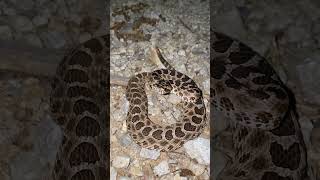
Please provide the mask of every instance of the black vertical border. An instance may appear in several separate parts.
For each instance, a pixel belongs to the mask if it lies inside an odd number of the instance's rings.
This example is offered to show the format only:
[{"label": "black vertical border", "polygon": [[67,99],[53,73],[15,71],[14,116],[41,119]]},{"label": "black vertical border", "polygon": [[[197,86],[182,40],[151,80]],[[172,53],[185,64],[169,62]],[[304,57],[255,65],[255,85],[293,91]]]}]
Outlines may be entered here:
[{"label": "black vertical border", "polygon": [[109,42],[107,46],[108,46],[108,51],[106,54],[105,60],[107,61],[107,67],[106,84],[105,89],[107,102],[106,100],[106,108],[107,108],[106,112],[107,112],[105,120],[107,121],[107,128],[106,126],[107,131],[106,134],[107,140],[105,150],[106,148],[106,161],[107,179],[110,179],[110,147],[111,149],[110,142],[110,7],[110,0],[105,0],[105,6],[106,14],[105,18],[106,24],[105,30],[107,35],[107,42]]}]

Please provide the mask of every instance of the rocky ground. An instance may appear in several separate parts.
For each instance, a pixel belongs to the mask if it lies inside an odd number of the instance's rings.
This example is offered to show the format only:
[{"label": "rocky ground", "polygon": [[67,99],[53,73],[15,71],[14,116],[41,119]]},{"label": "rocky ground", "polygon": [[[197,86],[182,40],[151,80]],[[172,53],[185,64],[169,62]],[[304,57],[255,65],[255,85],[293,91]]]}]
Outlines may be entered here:
[{"label": "rocky ground", "polygon": [[[282,79],[295,93],[303,134],[308,150],[309,175],[311,180],[320,179],[320,91],[319,77],[320,59],[320,3],[315,0],[291,1],[267,1],[219,0],[213,1],[209,12],[209,1],[199,0],[175,1],[157,1],[153,0],[143,1],[148,5],[133,3],[122,0],[112,2],[111,21],[111,75],[116,76],[119,81],[111,85],[111,126],[110,130],[111,144],[111,179],[149,179],[153,178],[164,179],[209,179],[210,172],[215,176],[224,167],[226,160],[223,153],[214,150],[212,168],[208,164],[209,126],[199,138],[190,142],[174,153],[161,153],[144,149],[134,144],[128,134],[125,121],[128,104],[124,95],[125,91],[124,84],[118,83],[139,72],[151,71],[160,67],[149,60],[149,48],[156,45],[160,47],[166,59],[178,70],[193,78],[202,90],[208,107],[209,89],[209,19],[214,28],[244,42],[269,59]],[[0,71],[0,180],[40,180],[49,172],[62,134],[49,115],[48,102],[50,87],[48,78],[9,71]],[[5,0],[0,2],[0,39],[19,42],[42,48],[65,49],[75,44],[86,40],[105,31],[104,2],[100,1],[96,4],[88,0],[75,1],[55,0],[29,0],[23,1]],[[151,120],[166,119],[163,123],[173,123],[180,113],[176,97],[172,96],[166,97],[150,94],[150,116]],[[224,119],[211,113],[211,117],[215,117],[212,137],[226,126]],[[212,18],[208,19],[210,11]]]},{"label": "rocky ground", "polygon": [[[111,20],[111,59],[110,66],[111,75],[124,78],[128,78],[131,76],[140,72],[149,72],[162,67],[155,64],[150,60],[149,55],[150,48],[158,46],[169,63],[179,71],[186,74],[195,80],[204,93],[206,107],[209,107],[208,101],[209,97],[209,75],[210,71],[209,66],[209,10],[208,1],[182,1],[179,3],[149,0],[142,3],[136,3],[125,1],[115,1],[112,3]],[[126,114],[128,110],[128,103],[125,97],[125,87],[114,84],[111,87],[111,113],[110,121],[111,153],[111,179],[186,179],[190,177],[197,179],[209,179],[209,174],[210,170],[209,165],[209,127],[206,127],[203,134],[198,138],[185,144],[182,148],[175,152],[167,153],[141,148],[134,143],[127,132],[126,123]],[[149,103],[149,113],[152,120],[160,124],[173,124],[183,111],[178,108],[180,100],[175,95],[165,96],[161,96],[148,91]]]}]

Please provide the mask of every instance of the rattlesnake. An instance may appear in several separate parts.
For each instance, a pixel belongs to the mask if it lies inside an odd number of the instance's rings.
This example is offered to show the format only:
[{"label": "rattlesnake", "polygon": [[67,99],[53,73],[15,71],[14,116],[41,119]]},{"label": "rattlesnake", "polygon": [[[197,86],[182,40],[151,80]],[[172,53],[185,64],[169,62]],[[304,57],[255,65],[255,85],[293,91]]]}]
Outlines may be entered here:
[{"label": "rattlesnake", "polygon": [[52,85],[52,92],[50,98],[50,106],[55,121],[61,128],[63,132],[63,139],[57,154],[55,164],[52,173],[52,179],[57,180],[103,180],[107,179],[108,165],[108,155],[109,151],[108,144],[108,134],[107,103],[107,83],[109,79],[107,70],[109,61],[109,34],[98,38],[94,38],[83,43],[67,54],[58,67]]},{"label": "rattlesnake", "polygon": [[301,132],[297,114],[295,112],[294,98],[291,92],[282,82],[268,62],[246,45],[224,34],[213,31],[211,33],[211,59],[212,63],[210,84],[211,83],[210,95],[212,112],[218,110],[222,112],[231,119],[230,125],[235,153],[231,160],[217,177],[221,180],[302,180],[306,173],[306,151]]},{"label": "rattlesnake", "polygon": [[[306,172],[306,152],[294,106],[294,98],[266,60],[253,51],[247,46],[221,33],[212,32],[211,58],[212,62],[210,98],[212,111],[219,109],[232,119],[230,124],[233,135],[233,146],[237,153],[219,175],[219,179],[226,180],[238,179],[281,180],[301,180]],[[108,163],[106,158],[108,153],[107,125],[107,88],[105,83],[109,81],[107,69],[109,48],[109,35],[92,39],[79,46],[69,53],[59,65],[54,79],[50,101],[50,106],[56,122],[63,130],[63,140],[58,152],[52,175],[53,179],[93,179],[97,180],[107,179]],[[129,80],[126,96],[130,103],[127,118],[128,129],[134,141],[147,148],[155,148],[164,151],[171,151],[177,149],[186,141],[198,137],[206,123],[205,118],[206,114],[201,91],[192,79],[177,71],[165,61],[158,50],[157,52],[161,61],[168,69],[162,69],[151,72],[144,72],[136,75]],[[163,94],[171,92],[176,94],[184,99],[183,105],[185,109],[182,120],[172,125],[162,126],[155,124],[148,118],[147,101],[145,90],[146,83],[157,89]]]},{"label": "rattlesnake", "polygon": [[[158,48],[156,48],[155,51],[159,59],[166,69],[161,69],[150,72],[143,72],[133,76],[129,80],[126,93],[126,97],[129,102],[129,108],[126,121],[127,123],[127,128],[132,139],[140,146],[150,149],[159,149],[162,151],[172,151],[177,149],[183,145],[186,141],[198,137],[201,133],[206,124],[206,111],[202,95],[202,92],[194,81],[186,75],[175,70],[162,56]],[[166,95],[170,93],[173,93],[182,98],[184,112],[181,120],[172,125],[168,125],[162,126],[151,121],[148,116],[148,100],[145,89],[148,84],[152,88],[158,90],[161,94]]]}]

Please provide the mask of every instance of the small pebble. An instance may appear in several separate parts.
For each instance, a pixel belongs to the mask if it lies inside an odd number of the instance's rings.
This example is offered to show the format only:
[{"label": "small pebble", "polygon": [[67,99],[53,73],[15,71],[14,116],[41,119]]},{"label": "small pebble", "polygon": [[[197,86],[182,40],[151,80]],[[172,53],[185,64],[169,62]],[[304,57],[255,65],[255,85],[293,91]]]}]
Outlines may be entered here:
[{"label": "small pebble", "polygon": [[184,144],[184,147],[189,156],[196,159],[198,163],[206,165],[209,165],[210,161],[210,140],[208,139],[200,138],[196,138],[196,139],[189,141]]},{"label": "small pebble", "polygon": [[158,150],[152,150],[144,148],[142,148],[140,152],[140,156],[144,158],[151,159],[155,160],[156,159],[160,156],[160,151]]},{"label": "small pebble", "polygon": [[115,168],[113,167],[111,167],[110,170],[110,180],[117,180],[117,172]]},{"label": "small pebble", "polygon": [[163,161],[161,162],[156,166],[153,168],[154,173],[158,176],[160,176],[170,173],[169,169],[169,165],[167,161]]},{"label": "small pebble", "polygon": [[128,166],[130,162],[130,157],[126,156],[116,156],[112,162],[112,165],[117,168],[124,168],[128,167]]}]

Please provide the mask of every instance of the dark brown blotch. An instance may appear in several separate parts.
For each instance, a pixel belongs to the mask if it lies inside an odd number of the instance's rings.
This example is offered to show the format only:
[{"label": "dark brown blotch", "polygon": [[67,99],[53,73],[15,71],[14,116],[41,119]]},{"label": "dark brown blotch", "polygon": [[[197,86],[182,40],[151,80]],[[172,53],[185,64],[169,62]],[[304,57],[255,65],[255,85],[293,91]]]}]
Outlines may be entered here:
[{"label": "dark brown blotch", "polygon": [[288,113],[281,121],[278,127],[270,131],[271,132],[274,134],[278,136],[287,136],[294,135],[296,133],[295,128],[293,122],[292,116],[289,111]]},{"label": "dark brown blotch", "polygon": [[71,177],[71,180],[84,180],[95,179],[95,177],[92,171],[88,169],[84,169],[79,171]]},{"label": "dark brown blotch", "polygon": [[203,115],[205,112],[205,108],[203,107],[200,108],[196,107],[194,109],[195,113],[199,115]]},{"label": "dark brown blotch", "polygon": [[261,100],[267,99],[271,96],[262,90],[258,89],[259,90],[249,90],[247,91],[250,96]]},{"label": "dark brown blotch", "polygon": [[89,48],[92,52],[96,53],[96,54],[101,52],[103,48],[99,40],[97,39],[91,39],[87,41],[83,44],[85,46],[83,47]]},{"label": "dark brown blotch", "polygon": [[175,83],[176,86],[180,86],[181,83],[180,80],[176,80]]},{"label": "dark brown blotch", "polygon": [[162,132],[164,131],[160,130],[157,130],[153,132],[152,135],[155,139],[160,140],[162,139]]},{"label": "dark brown blotch", "polygon": [[73,54],[68,63],[70,65],[79,65],[83,67],[89,67],[91,65],[92,61],[92,57],[90,55],[83,51],[79,51],[75,52],[75,54]]},{"label": "dark brown blotch", "polygon": [[139,115],[134,115],[131,120],[133,123],[134,123],[138,121],[139,121]]},{"label": "dark brown blotch", "polygon": [[252,168],[258,171],[261,170],[265,169],[267,166],[267,160],[264,158],[266,157],[260,156],[256,158],[255,158],[253,162],[252,160]]},{"label": "dark brown blotch", "polygon": [[284,177],[279,175],[280,174],[278,174],[274,172],[265,172],[262,177],[261,180],[293,180],[293,178],[289,176]]},{"label": "dark brown blotch", "polygon": [[139,99],[134,99],[133,102],[133,104],[137,105],[141,104],[142,101]]},{"label": "dark brown blotch", "polygon": [[[241,89],[242,85],[242,84],[237,81],[237,80],[233,78],[228,78],[230,79],[225,80],[225,85],[230,88],[237,89],[237,90]],[[219,90],[218,92],[220,92]]]},{"label": "dark brown blotch", "polygon": [[182,73],[178,72],[177,73],[177,78],[180,78],[184,75]]},{"label": "dark brown blotch", "polygon": [[239,51],[235,52],[231,52],[229,56],[230,61],[233,63],[238,65],[241,64],[242,64],[247,62],[255,55],[257,54],[250,48],[244,44],[243,43],[239,43],[239,49],[240,47]]},{"label": "dark brown blotch", "polygon": [[200,124],[202,122],[202,118],[196,117],[198,116],[193,116],[192,118],[192,122],[194,122],[196,124]]},{"label": "dark brown blotch", "polygon": [[141,128],[145,126],[146,125],[142,122],[139,122],[135,125],[136,129],[136,130],[140,130]]},{"label": "dark brown blotch", "polygon": [[94,94],[89,88],[77,86],[73,86],[69,88],[68,88],[67,92],[67,96],[70,98],[82,96],[87,97],[93,98],[94,96]]},{"label": "dark brown blotch", "polygon": [[168,147],[168,150],[172,150],[173,148],[172,144],[171,146],[170,144]]},{"label": "dark brown blotch", "polygon": [[271,78],[268,76],[261,76],[253,78],[252,82],[258,85],[265,85],[270,83],[271,82]]},{"label": "dark brown blotch", "polygon": [[100,158],[96,148],[93,144],[86,142],[82,142],[71,152],[69,160],[70,166],[75,166],[79,165],[83,163],[93,164],[100,160]]},{"label": "dark brown blotch", "polygon": [[274,87],[269,87],[265,90],[273,93],[275,94],[275,95],[278,99],[282,99],[282,100],[287,98],[288,97],[286,92],[282,89]]},{"label": "dark brown blotch", "polygon": [[181,127],[177,127],[175,130],[175,135],[180,138],[185,136],[185,134],[181,129]]},{"label": "dark brown blotch", "polygon": [[100,126],[98,122],[94,119],[86,116],[80,120],[76,126],[76,135],[80,137],[81,136],[90,136],[95,137],[93,136],[98,136],[100,132]]},{"label": "dark brown blotch", "polygon": [[210,76],[215,79],[221,79],[224,74],[226,73],[226,69],[224,59],[220,60],[221,59],[214,59],[212,63],[212,68],[210,68]]},{"label": "dark brown blotch", "polygon": [[148,136],[150,132],[152,129],[151,127],[145,127],[142,131],[143,135]]},{"label": "dark brown blotch", "polygon": [[170,141],[172,138],[173,140],[172,130],[168,130],[167,132],[166,130],[165,137],[166,139]]},{"label": "dark brown blotch", "polygon": [[57,118],[56,117],[55,121],[58,125],[62,126],[66,123],[67,119],[63,116],[61,116]]},{"label": "dark brown blotch", "polygon": [[225,35],[221,33],[214,32],[214,34],[217,39],[218,40],[213,41],[212,48],[213,49],[217,52],[219,53],[223,53],[227,51],[233,42],[233,39],[232,39]]},{"label": "dark brown blotch", "polygon": [[271,120],[273,119],[273,115],[267,112],[258,112],[260,113],[256,113],[256,119],[260,122],[264,123],[268,123],[270,119]]},{"label": "dark brown blotch", "polygon": [[241,66],[239,66],[235,68],[231,71],[231,75],[235,77],[236,78],[247,78],[249,76],[250,72],[250,70],[246,67],[239,65]]},{"label": "dark brown blotch", "polygon": [[70,83],[78,82],[83,83],[88,81],[89,79],[89,78],[86,72],[83,71],[78,69],[71,69],[67,71],[64,77],[64,81]]},{"label": "dark brown blotch", "polygon": [[168,144],[168,142],[166,141],[161,141],[160,144],[162,146],[164,146]]},{"label": "dark brown blotch", "polygon": [[252,132],[248,140],[248,141],[252,148],[257,148],[263,146],[267,141],[268,137],[265,132],[261,131],[255,131],[253,134]]},{"label": "dark brown blotch", "polygon": [[298,143],[293,143],[288,149],[284,149],[284,147],[276,142],[273,142],[270,147],[269,151],[272,159],[272,161],[275,165],[279,167],[288,168],[291,170],[295,170],[299,167],[300,161],[300,148]]},{"label": "dark brown blotch", "polygon": [[154,144],[156,141],[152,138],[148,138],[147,140],[150,144]]},{"label": "dark brown blotch", "polygon": [[141,111],[142,110],[138,107],[134,107],[131,112],[134,114],[136,113],[140,113]]},{"label": "dark brown blotch", "polygon": [[190,78],[188,76],[184,75],[184,77],[180,80],[183,82],[187,82]]},{"label": "dark brown blotch", "polygon": [[196,130],[196,126],[194,126],[190,123],[185,123],[184,128],[186,131],[195,131]]},{"label": "dark brown blotch", "polygon": [[74,111],[76,115],[78,115],[86,111],[87,111],[93,114],[99,114],[100,111],[97,105],[94,103],[93,102],[82,99],[76,101],[73,107],[73,111]]},{"label": "dark brown blotch", "polygon": [[222,107],[223,108],[227,111],[235,110],[234,109],[234,108],[233,104],[229,98],[225,97],[221,97],[220,100],[220,104]]}]

